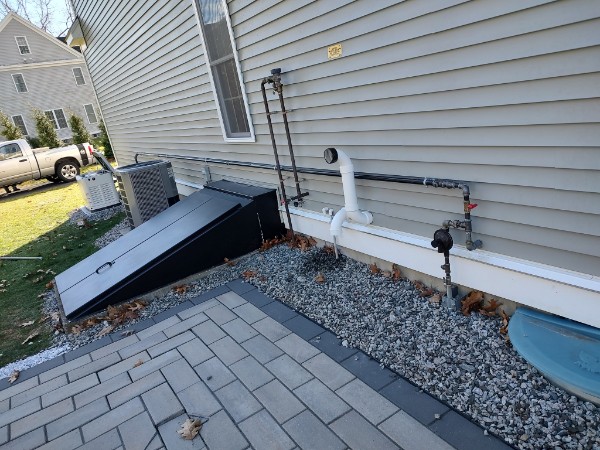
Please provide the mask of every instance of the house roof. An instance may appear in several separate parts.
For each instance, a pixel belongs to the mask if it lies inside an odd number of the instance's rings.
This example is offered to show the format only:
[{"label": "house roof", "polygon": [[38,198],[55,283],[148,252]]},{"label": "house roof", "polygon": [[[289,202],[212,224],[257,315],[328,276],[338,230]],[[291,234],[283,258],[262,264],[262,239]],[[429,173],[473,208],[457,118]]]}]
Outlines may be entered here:
[{"label": "house roof", "polygon": [[15,13],[11,11],[0,21],[0,34],[8,24],[13,20],[15,20],[39,35],[58,46],[62,49],[66,51],[80,59],[83,59],[82,55],[78,52],[70,47],[60,40],[49,33],[41,29],[27,20]]}]

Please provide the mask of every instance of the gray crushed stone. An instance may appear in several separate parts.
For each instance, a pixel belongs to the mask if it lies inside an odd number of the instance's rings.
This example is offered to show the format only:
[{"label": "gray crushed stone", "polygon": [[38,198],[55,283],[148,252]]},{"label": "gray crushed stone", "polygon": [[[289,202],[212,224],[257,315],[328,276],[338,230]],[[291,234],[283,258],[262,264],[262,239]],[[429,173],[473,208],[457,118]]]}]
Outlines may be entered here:
[{"label": "gray crushed stone", "polygon": [[[277,298],[333,332],[349,346],[360,348],[378,361],[468,416],[483,427],[486,433],[493,433],[519,449],[571,449],[600,450],[600,409],[591,403],[580,400],[548,382],[541,374],[518,355],[499,331],[501,324],[499,319],[474,313],[469,316],[445,310],[421,297],[414,284],[407,280],[394,281],[379,274],[372,274],[367,265],[342,256],[338,259],[318,248],[302,251],[280,245],[261,253],[256,252],[239,259],[233,267],[225,265],[206,272],[203,277],[189,284],[187,293],[181,294],[172,291],[152,301],[141,313],[139,320],[144,320],[184,301],[237,278],[245,271],[257,272],[249,281],[267,295]],[[75,348],[93,341],[105,324],[99,324],[76,335],[55,334],[54,346]],[[57,310],[56,297],[49,291],[46,298],[46,310],[50,312]],[[104,244],[121,236],[121,231],[112,230],[104,240]],[[322,284],[314,281],[319,272],[326,280]]]}]

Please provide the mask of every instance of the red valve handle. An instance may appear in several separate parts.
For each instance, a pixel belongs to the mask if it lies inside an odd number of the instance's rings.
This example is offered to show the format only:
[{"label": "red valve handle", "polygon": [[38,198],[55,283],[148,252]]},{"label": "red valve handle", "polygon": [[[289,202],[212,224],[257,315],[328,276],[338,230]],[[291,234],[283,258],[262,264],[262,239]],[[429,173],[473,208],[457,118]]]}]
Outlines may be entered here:
[{"label": "red valve handle", "polygon": [[474,209],[479,205],[477,204],[468,204],[467,208],[470,210]]}]

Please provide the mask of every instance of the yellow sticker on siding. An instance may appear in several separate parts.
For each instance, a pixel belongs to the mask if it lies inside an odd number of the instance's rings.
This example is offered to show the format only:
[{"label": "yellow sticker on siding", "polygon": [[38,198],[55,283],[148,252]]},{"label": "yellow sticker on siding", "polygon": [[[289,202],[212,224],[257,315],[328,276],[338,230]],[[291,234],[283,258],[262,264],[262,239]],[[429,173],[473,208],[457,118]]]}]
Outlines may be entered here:
[{"label": "yellow sticker on siding", "polygon": [[328,59],[330,60],[338,58],[342,56],[342,45],[339,43],[328,47]]}]

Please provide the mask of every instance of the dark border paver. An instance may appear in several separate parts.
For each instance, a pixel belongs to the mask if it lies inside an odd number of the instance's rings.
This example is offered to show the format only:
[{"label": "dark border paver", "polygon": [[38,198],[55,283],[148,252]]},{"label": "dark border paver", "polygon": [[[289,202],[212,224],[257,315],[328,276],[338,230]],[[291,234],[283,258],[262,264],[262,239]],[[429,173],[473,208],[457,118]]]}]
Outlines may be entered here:
[{"label": "dark border paver", "polygon": [[378,362],[372,359],[364,353],[360,351],[341,362],[340,364],[368,385],[374,389],[378,390],[394,381],[399,376],[387,368],[382,368]]},{"label": "dark border paver", "polygon": [[284,322],[283,325],[299,336],[308,341],[326,331],[325,329],[311,320],[301,315],[297,314],[296,316]]},{"label": "dark border paver", "polygon": [[260,308],[271,303],[275,301],[275,300],[256,289],[240,294],[243,298],[257,307]]},{"label": "dark border paver", "polygon": [[341,345],[342,341],[335,336],[332,332],[328,331],[308,340],[314,346],[333,359],[338,362],[342,361],[357,353],[357,349],[350,347],[345,347]]}]

